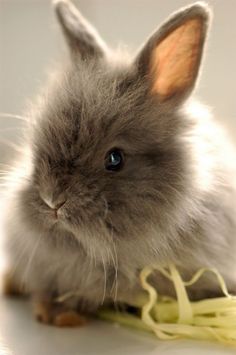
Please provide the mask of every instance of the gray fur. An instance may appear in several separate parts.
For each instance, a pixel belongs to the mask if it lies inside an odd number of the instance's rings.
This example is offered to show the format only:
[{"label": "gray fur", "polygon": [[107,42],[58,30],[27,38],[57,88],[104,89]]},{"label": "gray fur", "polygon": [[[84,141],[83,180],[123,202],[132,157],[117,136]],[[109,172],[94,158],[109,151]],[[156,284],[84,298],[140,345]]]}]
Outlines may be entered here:
[{"label": "gray fur", "polygon": [[82,59],[86,60],[89,56],[98,56],[96,57],[104,56],[108,50],[106,45],[101,38],[97,32],[83,17],[75,7],[72,3],[67,0],[54,0],[55,11],[64,34],[67,41],[72,54],[80,55]]},{"label": "gray fur", "polygon": [[[128,298],[138,290],[138,271],[148,264],[164,265],[173,261],[186,276],[202,266],[216,267],[225,278],[230,290],[235,290],[236,274],[232,271],[236,261],[236,216],[235,157],[235,151],[222,131],[203,108],[189,100],[183,104],[183,97],[161,105],[156,97],[150,95],[150,79],[144,73],[147,69],[150,46],[180,21],[191,16],[200,16],[207,29],[208,11],[205,6],[199,4],[183,10],[154,34],[134,60],[115,57],[116,53],[98,59],[97,55],[89,55],[86,61],[78,55],[63,68],[32,113],[24,144],[25,150],[8,178],[10,186],[6,193],[6,214],[5,223],[6,245],[11,271],[18,283],[24,283],[28,291],[36,296],[61,294],[73,290],[78,292],[80,307],[86,310],[94,309],[104,301]],[[104,157],[113,146],[123,149],[125,156],[125,166],[120,172],[112,173],[104,170]],[[193,298],[199,298],[206,294],[219,292],[215,281],[203,279],[191,293]],[[66,200],[60,211],[59,221],[55,222],[49,205],[55,206]],[[171,294],[168,283],[158,282],[158,289]],[[189,92],[194,86],[198,69]],[[57,9],[66,4],[58,2]],[[200,48],[199,65],[202,50]],[[204,36],[201,43],[203,49]]]}]

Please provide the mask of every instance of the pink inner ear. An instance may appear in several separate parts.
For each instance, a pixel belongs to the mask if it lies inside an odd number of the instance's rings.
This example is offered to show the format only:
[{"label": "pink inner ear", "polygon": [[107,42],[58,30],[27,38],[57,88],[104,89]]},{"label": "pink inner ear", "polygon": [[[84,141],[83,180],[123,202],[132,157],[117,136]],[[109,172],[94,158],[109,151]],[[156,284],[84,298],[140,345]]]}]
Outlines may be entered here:
[{"label": "pink inner ear", "polygon": [[152,89],[152,94],[157,94],[164,100],[179,92],[182,92],[186,89],[191,86],[195,78],[199,63],[199,55],[201,50],[202,22],[198,17],[187,21],[164,38],[153,51],[151,62],[151,74],[154,81]]}]

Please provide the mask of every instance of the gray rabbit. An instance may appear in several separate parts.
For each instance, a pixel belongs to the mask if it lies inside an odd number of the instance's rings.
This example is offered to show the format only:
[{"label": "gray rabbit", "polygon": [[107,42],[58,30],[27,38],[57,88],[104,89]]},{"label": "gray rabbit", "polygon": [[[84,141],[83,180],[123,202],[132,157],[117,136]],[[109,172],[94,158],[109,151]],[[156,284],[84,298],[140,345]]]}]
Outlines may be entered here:
[{"label": "gray rabbit", "polygon": [[[205,3],[196,3],[175,13],[151,36],[134,57],[110,50],[92,27],[69,1],[59,0],[53,4],[71,54],[68,61],[56,75],[29,115],[22,151],[7,178],[9,186],[5,194],[4,228],[5,248],[8,259],[8,272],[5,279],[5,293],[20,289],[31,295],[37,318],[43,322],[61,326],[82,324],[83,320],[80,314],[94,312],[102,304],[117,302],[132,298],[139,290],[139,272],[144,266],[154,264],[164,266],[171,262],[175,263],[185,278],[201,267],[216,267],[224,277],[230,292],[236,292],[236,177],[235,150],[222,130],[210,116],[207,109],[189,97],[196,85],[209,25],[210,11]],[[204,276],[189,292],[192,299],[219,294],[216,280]],[[156,274],[152,279],[160,293],[173,294],[171,286]],[[77,297],[70,297],[61,304],[55,301],[57,297],[73,291]]]}]

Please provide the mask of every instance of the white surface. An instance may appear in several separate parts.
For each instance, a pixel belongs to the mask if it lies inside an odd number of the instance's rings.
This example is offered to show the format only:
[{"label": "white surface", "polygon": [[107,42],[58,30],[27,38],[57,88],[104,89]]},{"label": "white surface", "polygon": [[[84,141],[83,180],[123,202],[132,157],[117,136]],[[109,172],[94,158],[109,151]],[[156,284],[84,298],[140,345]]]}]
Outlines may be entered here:
[{"label": "white surface", "polygon": [[215,355],[230,355],[236,354],[236,349],[229,348],[219,345],[188,341],[159,341],[153,336],[139,331],[135,331],[108,323],[95,321],[84,327],[73,329],[62,329],[44,325],[37,323],[33,318],[28,303],[21,300],[0,298],[0,354],[3,355],[110,355]]}]

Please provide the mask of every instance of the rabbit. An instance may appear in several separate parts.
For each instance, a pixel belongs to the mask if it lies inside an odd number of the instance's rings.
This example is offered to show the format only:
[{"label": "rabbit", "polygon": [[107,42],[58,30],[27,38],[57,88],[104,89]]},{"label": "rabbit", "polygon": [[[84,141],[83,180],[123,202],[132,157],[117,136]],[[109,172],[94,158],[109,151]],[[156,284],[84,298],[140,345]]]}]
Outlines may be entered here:
[{"label": "rabbit", "polygon": [[[8,186],[5,190],[3,226],[8,267],[5,279],[5,294],[19,290],[31,296],[35,317],[40,321],[58,326],[77,326],[87,321],[85,315],[93,314],[102,305],[117,303],[135,297],[140,290],[139,273],[147,265],[165,266],[174,262],[186,279],[201,267],[217,268],[224,278],[230,292],[236,292],[236,163],[235,148],[224,130],[214,119],[208,109],[193,98],[192,93],[196,87],[212,15],[207,3],[198,2],[181,9],[169,17],[163,25],[150,36],[135,56],[108,48],[97,32],[82,16],[69,0],[56,0],[53,5],[69,51],[68,59],[58,69],[28,116],[21,152],[6,178]],[[216,279],[205,276],[189,289],[191,300],[220,294]],[[151,278],[160,293],[173,296],[172,286],[157,273]],[[59,303],[55,300],[71,292],[75,294]]]}]

